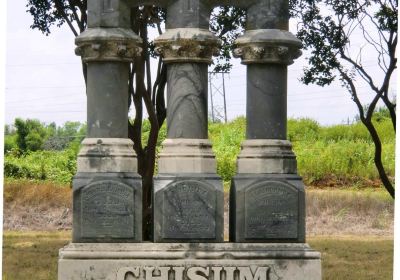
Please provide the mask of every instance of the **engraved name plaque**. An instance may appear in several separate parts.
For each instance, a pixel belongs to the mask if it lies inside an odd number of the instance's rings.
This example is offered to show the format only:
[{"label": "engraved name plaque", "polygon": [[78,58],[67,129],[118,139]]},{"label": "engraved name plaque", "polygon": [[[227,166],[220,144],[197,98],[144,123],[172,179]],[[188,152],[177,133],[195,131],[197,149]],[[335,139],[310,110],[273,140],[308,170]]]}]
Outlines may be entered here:
[{"label": "engraved name plaque", "polygon": [[82,190],[81,205],[81,232],[82,238],[97,238],[101,237],[118,238],[135,238],[134,217],[134,190],[129,186],[120,182],[109,180],[105,180],[90,184]]},{"label": "engraved name plaque", "polygon": [[245,193],[245,233],[246,239],[293,239],[298,237],[298,209],[299,205],[298,198],[298,191],[292,186],[286,183],[277,181],[269,181],[257,183],[247,189]]},{"label": "engraved name plaque", "polygon": [[171,183],[164,192],[163,209],[163,238],[168,239],[184,238],[197,239],[212,239],[216,237],[216,226],[215,222],[216,208],[216,196],[215,192],[210,191],[211,186],[202,182],[191,180],[187,180]]}]

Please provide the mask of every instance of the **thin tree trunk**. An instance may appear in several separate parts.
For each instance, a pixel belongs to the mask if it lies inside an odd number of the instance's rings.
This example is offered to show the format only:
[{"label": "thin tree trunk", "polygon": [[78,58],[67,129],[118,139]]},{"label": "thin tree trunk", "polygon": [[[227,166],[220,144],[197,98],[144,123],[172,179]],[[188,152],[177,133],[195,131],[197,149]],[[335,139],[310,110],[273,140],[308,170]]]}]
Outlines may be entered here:
[{"label": "thin tree trunk", "polygon": [[395,196],[395,190],[386,173],[382,162],[382,145],[378,134],[371,120],[369,119],[362,118],[361,120],[368,130],[373,140],[375,147],[374,162],[379,174],[381,180],[384,186],[394,200]]}]

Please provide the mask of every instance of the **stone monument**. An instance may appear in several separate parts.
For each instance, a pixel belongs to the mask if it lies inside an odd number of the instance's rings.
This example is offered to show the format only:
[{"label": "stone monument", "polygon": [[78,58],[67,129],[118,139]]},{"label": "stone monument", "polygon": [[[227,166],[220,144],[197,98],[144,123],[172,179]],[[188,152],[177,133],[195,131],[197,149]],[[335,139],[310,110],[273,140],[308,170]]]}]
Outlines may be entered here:
[{"label": "stone monument", "polygon": [[[88,29],[76,39],[76,52],[87,63],[88,133],[78,157],[78,171],[73,182],[73,242],[60,250],[58,280],[98,279],[113,280],[143,279],[148,280],[267,280],[278,279],[321,280],[320,253],[314,251],[305,242],[305,207],[304,186],[296,170],[296,159],[286,138],[287,68],[300,54],[301,43],[288,31],[288,0],[88,0]],[[127,132],[128,66],[141,51],[141,39],[129,28],[130,8],[147,4],[163,7],[167,10],[166,32],[155,40],[156,50],[167,65],[167,135],[158,161],[159,175],[154,179],[153,202],[153,242],[142,242],[142,195],[140,179],[136,171],[137,162]],[[207,68],[221,43],[209,30],[209,19],[212,8],[222,5],[236,6],[246,9],[248,20],[245,34],[237,39],[235,54],[247,67],[247,136],[238,159],[237,175],[232,181],[230,197],[230,242],[223,242],[223,183],[216,173],[215,157],[207,133]]]}]

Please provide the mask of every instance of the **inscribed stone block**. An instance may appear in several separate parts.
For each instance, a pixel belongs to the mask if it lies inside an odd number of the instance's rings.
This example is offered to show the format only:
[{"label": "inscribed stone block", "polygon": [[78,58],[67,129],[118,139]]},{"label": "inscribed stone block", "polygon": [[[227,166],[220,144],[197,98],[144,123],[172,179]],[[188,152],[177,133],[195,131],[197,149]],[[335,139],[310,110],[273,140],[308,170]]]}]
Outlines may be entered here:
[{"label": "inscribed stone block", "polygon": [[94,174],[84,173],[86,174],[78,173],[73,182],[74,187],[73,236],[74,242],[130,242],[141,241],[142,231],[142,195],[140,178],[133,176],[114,175],[113,173]]},{"label": "inscribed stone block", "polygon": [[197,174],[190,177],[158,177],[155,179],[154,202],[154,238],[155,242],[177,241],[188,242],[193,242],[196,240],[201,240],[210,242],[223,241],[223,199],[222,182],[218,177],[210,178],[198,177],[202,175]]},{"label": "inscribed stone block", "polygon": [[305,231],[305,204],[304,187],[302,183],[301,178],[295,175],[279,175],[275,174],[267,175],[244,175],[242,174],[234,177],[230,193],[230,240],[237,242],[249,242],[247,241],[262,242],[266,241],[273,242],[303,242]]}]

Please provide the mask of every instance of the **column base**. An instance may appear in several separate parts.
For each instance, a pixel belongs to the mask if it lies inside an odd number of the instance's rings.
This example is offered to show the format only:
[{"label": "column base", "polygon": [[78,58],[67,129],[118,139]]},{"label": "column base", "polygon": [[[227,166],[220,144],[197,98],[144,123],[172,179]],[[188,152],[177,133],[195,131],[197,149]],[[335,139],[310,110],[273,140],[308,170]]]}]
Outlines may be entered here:
[{"label": "column base", "polygon": [[224,198],[221,178],[215,174],[181,173],[179,174],[161,174],[155,178],[154,182],[153,205],[153,237],[155,242],[222,242],[224,239],[224,224],[223,220],[224,210]]},{"label": "column base", "polygon": [[127,138],[85,138],[82,143],[82,147],[78,155],[77,162],[77,172],[83,172],[137,172],[137,160],[136,155],[133,149],[133,142]]},{"label": "column base", "polygon": [[230,242],[305,242],[305,195],[303,183],[300,176],[287,174],[239,174],[233,178],[230,193]]},{"label": "column base", "polygon": [[292,150],[292,146],[290,142],[286,140],[272,139],[261,139],[259,140],[245,140],[242,144],[242,149],[237,160],[237,173],[240,174],[264,174],[262,173],[271,174],[297,174],[297,168],[296,157]]},{"label": "column base", "polygon": [[211,244],[203,243],[186,244],[182,243],[147,243],[125,244],[86,244],[72,243],[60,250],[58,266],[58,280],[74,280],[95,279],[118,280],[136,279],[141,280],[147,279],[172,280],[218,279],[223,280],[245,279],[274,280],[321,280],[321,264],[320,253],[313,250],[306,244],[292,244],[216,243]]},{"label": "column base", "polygon": [[212,150],[212,146],[210,141],[206,139],[185,139],[177,138],[175,139],[165,139],[162,145],[163,148],[159,156],[158,165],[158,169],[159,173],[171,174],[190,173],[215,173],[216,169],[216,165],[215,156]]}]

